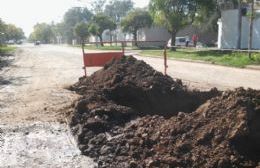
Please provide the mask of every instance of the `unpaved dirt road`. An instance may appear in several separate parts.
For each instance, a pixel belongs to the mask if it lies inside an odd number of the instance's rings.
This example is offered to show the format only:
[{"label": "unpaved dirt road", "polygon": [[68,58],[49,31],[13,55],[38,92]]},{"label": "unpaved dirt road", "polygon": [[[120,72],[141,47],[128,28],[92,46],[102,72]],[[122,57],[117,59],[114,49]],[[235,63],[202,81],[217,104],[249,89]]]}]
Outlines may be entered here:
[{"label": "unpaved dirt road", "polygon": [[[31,45],[24,45],[18,50],[14,61],[11,66],[4,68],[0,73],[0,79],[5,81],[0,83],[0,167],[92,167],[95,165],[92,160],[81,155],[69,131],[64,113],[68,112],[71,106],[71,102],[77,99],[77,95],[65,89],[68,86],[76,82],[79,77],[83,75],[81,50],[77,48],[66,47],[62,46],[41,45],[36,47]],[[212,87],[216,87],[220,89],[227,89],[242,86],[256,89],[260,89],[260,71],[224,67],[205,64],[176,61],[170,60],[168,72],[171,76],[182,79],[188,85],[193,88],[208,89]],[[135,56],[139,59],[142,59],[153,66],[156,70],[163,71],[163,60],[158,58],[150,58]],[[88,68],[88,74],[92,73],[100,68]]]},{"label": "unpaved dirt road", "polygon": [[58,51],[52,51],[50,47],[42,47],[26,46],[18,50],[15,59],[11,66],[4,68],[0,73],[1,79],[6,81],[1,83],[0,88],[0,167],[78,167],[91,168],[95,165],[89,157],[82,156],[67,126],[64,113],[68,111],[72,101],[76,100],[78,96],[63,88],[77,81],[77,78],[82,75],[81,63],[81,59],[77,59],[78,55],[65,54]]}]

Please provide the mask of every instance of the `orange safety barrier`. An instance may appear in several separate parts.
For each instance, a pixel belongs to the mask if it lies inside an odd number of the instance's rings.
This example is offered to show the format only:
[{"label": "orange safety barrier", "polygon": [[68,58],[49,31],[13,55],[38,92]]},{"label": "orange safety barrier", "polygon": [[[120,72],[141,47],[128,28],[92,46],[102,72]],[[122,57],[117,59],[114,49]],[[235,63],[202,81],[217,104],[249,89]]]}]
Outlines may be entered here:
[{"label": "orange safety barrier", "polygon": [[84,66],[86,67],[103,66],[108,62],[112,60],[113,59],[119,59],[125,54],[122,52],[106,52],[104,53],[84,53]]},{"label": "orange safety barrier", "polygon": [[[120,41],[122,45],[122,51],[120,52],[109,52],[91,53],[85,53],[84,51],[84,47],[82,47],[83,54],[83,58],[84,66],[83,68],[85,72],[85,76],[87,76],[86,66],[87,67],[95,67],[104,66],[105,64],[113,59],[119,59],[123,57],[125,53],[125,46],[128,41]],[[164,52],[164,68],[165,66],[164,72],[166,76],[167,72],[167,67],[168,69],[167,60],[167,51],[166,53],[167,48],[165,45]],[[163,42],[161,41],[143,41],[146,42]],[[96,42],[94,43],[88,43],[91,44],[98,44],[101,42]],[[113,42],[109,42],[107,43],[111,43]],[[105,43],[107,42],[102,42]],[[119,42],[118,40],[117,42]]]},{"label": "orange safety barrier", "polygon": [[85,76],[87,76],[86,66],[87,67],[94,67],[103,66],[107,63],[113,59],[119,59],[124,56],[125,52],[124,44],[122,41],[122,51],[120,52],[109,52],[91,53],[85,53],[84,48],[82,48],[83,54],[83,58],[84,66],[83,68],[85,72]]},{"label": "orange safety barrier", "polygon": [[107,63],[113,59],[119,59],[124,56],[125,51],[124,48],[123,43],[122,46],[122,51],[120,52],[110,52],[92,53],[85,53],[83,49],[83,57],[84,67],[83,67],[85,74],[86,77],[87,75],[86,67],[94,67],[103,66]]}]

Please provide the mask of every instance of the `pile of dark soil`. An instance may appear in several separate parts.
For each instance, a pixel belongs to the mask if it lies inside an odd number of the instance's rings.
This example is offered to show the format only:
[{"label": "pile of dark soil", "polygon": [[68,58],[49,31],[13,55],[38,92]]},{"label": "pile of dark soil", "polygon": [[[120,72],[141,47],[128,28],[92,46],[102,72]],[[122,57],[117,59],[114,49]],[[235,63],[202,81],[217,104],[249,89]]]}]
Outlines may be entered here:
[{"label": "pile of dark soil", "polygon": [[120,131],[120,135],[111,140],[105,140],[97,146],[100,150],[100,154],[95,157],[99,157],[100,161],[99,163],[105,167],[160,167],[164,168],[173,167],[220,167],[224,168],[235,167],[259,167],[260,159],[260,91],[250,90],[238,89],[234,91],[229,91],[218,97],[211,99],[200,107],[194,112],[189,114],[180,112],[177,116],[167,119],[160,116],[147,116],[137,119],[133,122],[128,124]]},{"label": "pile of dark soil", "polygon": [[1,70],[5,67],[9,65],[12,61],[13,60],[13,56],[14,55],[10,54],[1,55],[1,51],[0,53],[0,70]]},{"label": "pile of dark soil", "polygon": [[4,59],[3,60],[2,56],[0,56],[0,70],[2,70],[2,68],[8,66],[8,62]]},{"label": "pile of dark soil", "polygon": [[[72,86],[71,89],[85,96],[85,99],[89,99],[91,94],[98,95],[107,101],[111,101],[115,104],[129,107],[135,111],[138,115],[157,114],[168,117],[174,115],[180,111],[185,112],[192,112],[200,105],[210,98],[215,96],[220,93],[216,89],[212,89],[210,92],[190,91],[184,86],[180,80],[174,81],[170,76],[165,76],[161,73],[156,71],[144,62],[136,60],[134,57],[125,57],[120,60],[113,61],[108,64],[101,70],[95,73],[91,77],[85,78],[81,78],[78,83]],[[82,100],[88,103],[90,101]]]},{"label": "pile of dark soil", "polygon": [[78,142],[79,147],[83,154],[87,155],[94,158],[98,161],[99,167],[116,167],[120,168],[129,167],[253,167],[257,166],[260,159],[260,125],[258,122],[260,119],[260,91],[239,89],[232,91],[222,93],[214,89],[208,92],[202,92],[194,90],[190,91],[180,81],[176,81],[169,77],[157,72],[148,65],[142,61],[138,61],[132,57],[125,57],[120,60],[109,63],[101,70],[86,78],[81,78],[79,82],[70,88],[83,96],[76,105],[70,124],[72,130]]}]

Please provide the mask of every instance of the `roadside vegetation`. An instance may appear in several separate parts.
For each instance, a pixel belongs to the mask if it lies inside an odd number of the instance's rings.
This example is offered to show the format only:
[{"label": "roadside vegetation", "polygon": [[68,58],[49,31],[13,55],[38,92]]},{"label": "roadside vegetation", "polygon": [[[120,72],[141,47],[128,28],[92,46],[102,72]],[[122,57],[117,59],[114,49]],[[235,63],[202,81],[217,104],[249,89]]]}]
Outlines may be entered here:
[{"label": "roadside vegetation", "polygon": [[4,55],[8,55],[13,53],[16,49],[16,47],[12,46],[2,46],[4,45],[0,46],[0,56]]},{"label": "roadside vegetation", "polygon": [[[93,37],[103,45],[102,41],[115,41],[121,39],[127,39],[126,36],[132,36],[136,46],[137,46],[138,34],[138,30],[158,25],[165,28],[171,33],[173,38],[175,38],[178,31],[187,25],[192,24],[202,25],[205,21],[202,17],[218,8],[216,3],[206,3],[200,0],[184,0],[177,3],[167,0],[163,1],[159,0],[151,0],[148,8],[135,8],[132,0],[112,0],[108,2],[107,0],[97,0],[89,7],[75,7],[70,9],[64,14],[63,19],[60,23],[54,23],[49,24],[45,23],[39,23],[34,26],[34,30],[29,37],[29,41],[34,41],[38,40],[44,43],[58,43],[79,44],[82,42],[82,38],[75,31],[80,22],[81,23],[87,24],[86,30],[88,31],[88,36],[83,35],[86,41],[93,41]],[[123,32],[125,37],[118,37],[119,30]],[[102,39],[105,33],[107,39]],[[211,0],[206,0],[207,2],[211,2]],[[92,40],[89,39],[92,35]]]},{"label": "roadside vegetation", "polygon": [[[173,0],[150,0],[149,6],[143,9],[135,8],[132,0],[112,0],[107,3],[107,0],[96,0],[91,6],[82,8],[78,7],[69,9],[65,14],[61,22],[48,24],[44,23],[39,23],[35,26],[33,31],[29,38],[30,41],[34,41],[39,40],[43,43],[65,43],[73,45],[77,47],[81,45],[74,44],[81,44],[82,50],[86,49],[93,50],[121,50],[121,44],[117,45],[106,44],[105,41],[116,41],[124,37],[119,37],[118,32],[122,31],[125,39],[131,36],[134,42],[130,49],[137,49],[138,31],[143,28],[148,28],[152,26],[158,26],[165,28],[171,35],[171,46],[175,46],[175,40],[178,32],[189,25],[195,26],[203,31],[210,30],[217,31],[217,22],[222,10],[232,8],[236,9],[241,7],[240,1],[227,0],[224,2],[216,0]],[[188,50],[178,49],[176,52],[168,51],[169,58],[196,60],[204,61],[216,64],[238,67],[244,67],[248,65],[260,65],[260,54],[256,53],[252,55],[249,59],[247,53],[239,52],[233,52],[211,51],[207,50],[201,51],[189,49]],[[142,50],[140,55],[161,56],[163,51],[157,50]],[[99,41],[100,45],[86,43],[90,41]],[[237,44],[241,43],[238,38]],[[172,51],[177,48],[172,47]],[[238,44],[237,49],[240,48]],[[246,4],[247,2],[241,1]]]},{"label": "roadside vegetation", "polygon": [[21,40],[25,39],[25,37],[24,33],[22,29],[12,24],[9,24],[5,23],[0,17],[0,47],[4,45],[6,43],[10,43],[8,44],[13,43],[11,44],[18,43],[18,45],[21,41]]},{"label": "roadside vegetation", "polygon": [[[167,54],[168,58],[178,59],[183,60],[188,60],[203,61],[214,64],[229,66],[242,68],[247,66],[248,65],[260,65],[260,53],[253,53],[252,55],[252,59],[249,58],[247,52],[224,51],[212,50],[205,50],[185,49],[177,49],[177,51],[175,51],[167,50]],[[150,56],[163,57],[163,50],[141,50],[140,55],[143,56]]]}]

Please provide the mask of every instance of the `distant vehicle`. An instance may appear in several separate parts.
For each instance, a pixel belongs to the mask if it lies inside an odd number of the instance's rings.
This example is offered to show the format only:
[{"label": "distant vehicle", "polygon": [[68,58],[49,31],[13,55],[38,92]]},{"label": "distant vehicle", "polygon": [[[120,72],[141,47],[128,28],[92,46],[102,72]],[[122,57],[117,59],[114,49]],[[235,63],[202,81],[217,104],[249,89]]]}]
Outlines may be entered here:
[{"label": "distant vehicle", "polygon": [[10,45],[15,44],[15,41],[13,40],[8,40],[7,43],[8,44]]},{"label": "distant vehicle", "polygon": [[[189,40],[191,39],[187,36],[183,36],[185,37],[176,37],[175,44],[177,46],[184,46],[188,47],[189,46],[193,46],[192,40]],[[170,47],[171,47],[171,38],[168,42],[167,46]]]},{"label": "distant vehicle", "polygon": [[40,41],[35,41],[34,45],[40,45]]},{"label": "distant vehicle", "polygon": [[23,41],[22,40],[18,40],[17,42],[16,40],[16,44],[20,44],[19,45],[23,43]]}]

